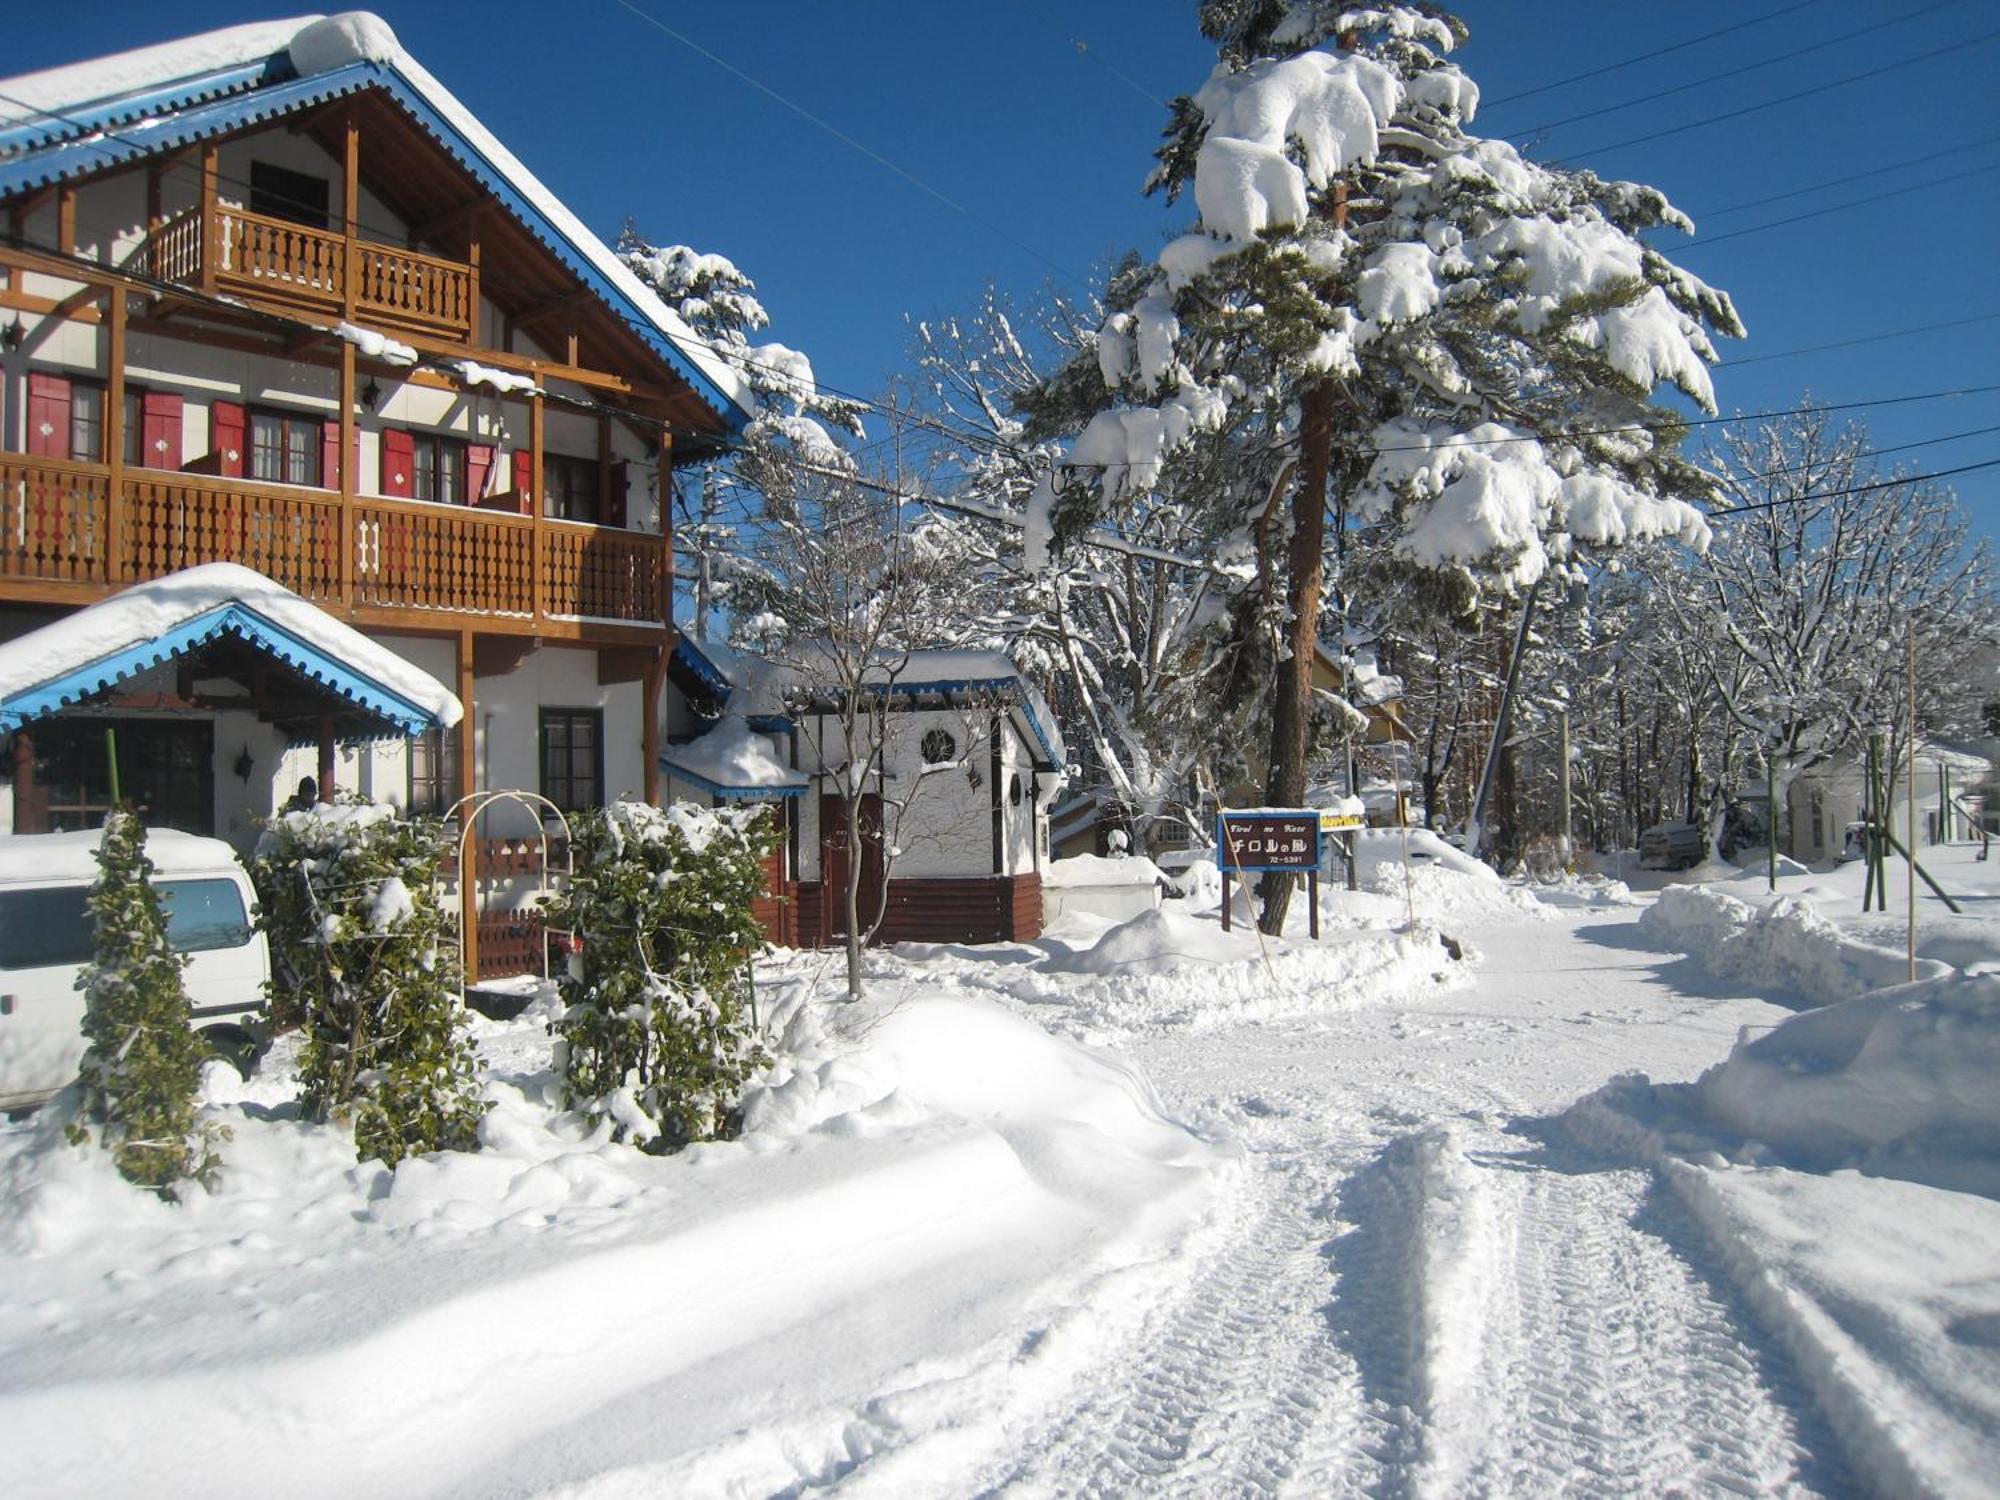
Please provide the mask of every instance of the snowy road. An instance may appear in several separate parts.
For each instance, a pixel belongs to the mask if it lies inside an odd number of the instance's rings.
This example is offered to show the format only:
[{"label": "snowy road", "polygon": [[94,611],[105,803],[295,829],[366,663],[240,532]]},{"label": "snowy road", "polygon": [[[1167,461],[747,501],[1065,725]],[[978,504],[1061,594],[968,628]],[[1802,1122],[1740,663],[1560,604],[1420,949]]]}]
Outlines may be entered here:
[{"label": "snowy road", "polygon": [[1185,1117],[1236,1136],[1249,1166],[1196,1271],[1129,1348],[1111,1354],[1088,1384],[1095,1392],[1031,1439],[990,1478],[996,1490],[1065,1495],[1839,1494],[1852,1488],[1798,1379],[1706,1266],[1701,1236],[1646,1173],[1593,1161],[1535,1126],[1616,1073],[1641,1068],[1659,1079],[1690,1077],[1723,1056],[1740,1025],[1771,1023],[1784,1013],[1762,1003],[1676,989],[1689,966],[1637,948],[1629,912],[1471,932],[1484,957],[1476,984],[1414,1005],[1131,1042],[1127,1048]]}]

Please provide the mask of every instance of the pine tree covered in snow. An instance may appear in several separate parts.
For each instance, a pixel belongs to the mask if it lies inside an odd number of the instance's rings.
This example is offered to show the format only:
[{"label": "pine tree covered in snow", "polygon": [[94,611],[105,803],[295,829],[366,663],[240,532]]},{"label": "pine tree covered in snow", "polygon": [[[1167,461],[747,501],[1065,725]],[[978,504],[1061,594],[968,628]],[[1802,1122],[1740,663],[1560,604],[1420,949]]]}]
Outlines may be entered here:
[{"label": "pine tree covered in snow", "polygon": [[[1177,102],[1151,186],[1172,196],[1192,189],[1200,223],[1135,273],[1114,282],[1095,349],[1052,380],[1033,404],[1037,432],[1072,432],[1069,473],[1046,500],[1056,541],[1072,540],[1130,491],[1151,489],[1215,438],[1237,454],[1236,482],[1209,497],[1281,587],[1266,587],[1253,606],[1278,682],[1271,703],[1268,801],[1295,805],[1305,790],[1312,646],[1322,632],[1326,514],[1333,513],[1335,558],[1345,524],[1388,526],[1405,564],[1456,575],[1467,593],[1522,591],[1594,549],[1663,534],[1702,544],[1707,528],[1694,505],[1713,485],[1678,449],[1683,430],[1651,397],[1665,383],[1712,410],[1710,333],[1741,334],[1731,303],[1637,238],[1655,226],[1692,227],[1656,190],[1529,162],[1508,144],[1471,134],[1478,89],[1447,57],[1467,36],[1461,22],[1429,6],[1343,7],[1219,0],[1201,11],[1220,61],[1204,88]],[[1286,881],[1266,885],[1266,924],[1281,920]]]},{"label": "pine tree covered in snow", "polygon": [[283,814],[267,822],[251,867],[261,903],[260,923],[270,936],[275,973],[295,976],[306,1041],[300,1063],[303,1108],[307,1119],[352,1121],[359,1158],[394,1163],[415,1152],[473,1148],[485,1106],[479,1096],[477,1051],[465,1032],[456,941],[436,887],[448,840],[437,820],[402,821],[387,805],[349,804]]},{"label": "pine tree covered in snow", "polygon": [[88,1045],[79,1073],[80,1107],[68,1133],[79,1140],[93,1128],[127,1180],[167,1196],[178,1182],[205,1179],[215,1166],[215,1134],[197,1126],[197,1101],[204,1050],[191,1025],[189,1002],[181,980],[185,960],[169,943],[160,898],[148,880],[153,868],[145,853],[145,828],[134,814],[121,810],[109,814],[97,855],[100,872],[88,899],[94,934],[94,957],[78,980],[85,994],[84,1034]]},{"label": "pine tree covered in snow", "polygon": [[681,803],[662,809],[623,800],[581,817],[573,826],[574,875],[548,911],[551,925],[577,933],[583,944],[558,982],[565,1009],[555,1025],[564,1103],[594,1120],[609,1121],[615,1136],[661,1152],[730,1133],[735,1102],[751,1072],[763,1061],[752,1018],[751,960],[764,944],[751,904],[763,889],[762,863],[778,836],[763,808],[705,810]]},{"label": "pine tree covered in snow", "polygon": [[733,562],[740,536],[755,522],[761,492],[772,484],[772,470],[799,464],[842,471],[850,462],[827,428],[861,435],[862,404],[820,391],[807,356],[778,342],[751,343],[751,336],[767,328],[770,317],[755,293],[755,283],[725,257],[678,245],[653,246],[628,219],[616,245],[620,260],[688,324],[699,339],[745,377],[758,410],[737,451],[705,469],[699,494],[676,531],[676,544],[693,555],[694,614],[697,631],[706,633],[708,610],[727,606],[734,575]]}]

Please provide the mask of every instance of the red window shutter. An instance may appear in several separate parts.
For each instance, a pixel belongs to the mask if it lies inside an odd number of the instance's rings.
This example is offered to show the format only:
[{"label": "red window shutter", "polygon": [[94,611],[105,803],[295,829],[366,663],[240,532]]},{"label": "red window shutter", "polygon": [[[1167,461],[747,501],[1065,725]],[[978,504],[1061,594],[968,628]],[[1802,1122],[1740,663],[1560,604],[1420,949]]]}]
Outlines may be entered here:
[{"label": "red window shutter", "polygon": [[482,505],[489,499],[488,484],[490,479],[497,487],[498,478],[494,463],[496,449],[491,445],[469,444],[467,460],[467,503],[474,506]]},{"label": "red window shutter", "polygon": [[627,525],[627,512],[629,477],[629,467],[626,461],[621,460],[611,465],[605,511],[599,522],[603,525],[622,528]]},{"label": "red window shutter", "polygon": [[245,471],[247,440],[247,414],[244,406],[235,402],[215,401],[210,406],[210,447],[217,460],[217,473],[224,477],[242,477]]},{"label": "red window shutter", "polygon": [[414,440],[409,432],[397,429],[385,429],[381,434],[381,462],[382,472],[381,493],[386,496],[408,498],[413,490],[414,456]]},{"label": "red window shutter", "polygon": [[28,417],[27,450],[31,456],[62,459],[70,458],[71,422],[71,383],[66,377],[30,370],[28,377]]},{"label": "red window shutter", "polygon": [[533,456],[531,450],[521,449],[512,454],[513,474],[513,489],[516,513],[530,516],[536,512],[532,501],[533,479]]},{"label": "red window shutter", "polygon": [[146,390],[141,397],[140,463],[142,467],[178,470],[183,462],[183,418],[184,398],[178,393]]},{"label": "red window shutter", "polygon": [[341,489],[340,456],[340,422],[336,420],[323,421],[320,466],[320,485],[328,489]]}]

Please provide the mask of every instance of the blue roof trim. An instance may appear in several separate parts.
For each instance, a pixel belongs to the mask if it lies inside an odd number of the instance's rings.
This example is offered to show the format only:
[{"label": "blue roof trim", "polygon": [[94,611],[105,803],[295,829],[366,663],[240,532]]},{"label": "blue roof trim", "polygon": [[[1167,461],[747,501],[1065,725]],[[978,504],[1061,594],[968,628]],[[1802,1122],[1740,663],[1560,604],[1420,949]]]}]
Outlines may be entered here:
[{"label": "blue roof trim", "polygon": [[162,111],[176,110],[293,76],[288,55],[280,55],[106,99],[85,102],[55,111],[36,111],[36,118],[0,129],[0,157],[40,149],[56,142],[78,139],[89,134],[115,131],[159,115]]},{"label": "blue roof trim", "polygon": [[764,787],[746,788],[725,786],[679,765],[666,754],[659,756],[659,766],[672,777],[685,781],[721,799],[745,801],[803,797],[808,789],[804,786]]},{"label": "blue roof trim", "polygon": [[[370,87],[380,88],[397,101],[594,293],[602,299],[718,413],[729,431],[741,432],[752,416],[702,370],[516,188],[505,173],[480,152],[393,67],[359,60],[307,79],[289,78],[268,62],[261,71],[274,82],[203,103],[192,103],[216,85],[212,82],[161,91],[159,107],[173,112],[153,118],[135,138],[98,134],[54,141],[0,164],[0,196],[7,196],[70,177],[132,163],[213,135],[260,123],[293,110]],[[117,106],[117,114],[131,113],[130,102]]]},{"label": "blue roof trim", "polygon": [[705,686],[725,700],[734,689],[734,685],[711,658],[698,646],[690,635],[680,632],[673,653],[681,659],[688,670]]},{"label": "blue roof trim", "polygon": [[53,676],[0,702],[0,729],[12,730],[67,708],[225,633],[237,635],[387,723],[381,737],[414,735],[439,725],[436,717],[238,601],[210,609],[162,634]]}]

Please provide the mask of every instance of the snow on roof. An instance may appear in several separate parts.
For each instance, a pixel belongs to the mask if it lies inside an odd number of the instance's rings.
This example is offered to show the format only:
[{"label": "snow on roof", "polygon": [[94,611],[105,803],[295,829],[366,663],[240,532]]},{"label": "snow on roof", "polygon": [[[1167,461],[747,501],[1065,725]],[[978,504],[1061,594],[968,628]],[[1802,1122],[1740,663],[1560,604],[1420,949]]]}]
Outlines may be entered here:
[{"label": "snow on roof", "polygon": [[0,646],[0,728],[12,728],[100,690],[226,630],[247,637],[368,710],[406,726],[406,732],[458,723],[463,713],[458,699],[434,677],[260,573],[233,563],[211,563],[137,585]]},{"label": "snow on roof", "polygon": [[812,780],[805,772],[785,765],[766,736],[756,731],[741,714],[727,714],[709,731],[688,743],[667,747],[659,757],[661,766],[673,775],[689,780],[718,797],[801,796]]},{"label": "snow on roof", "polygon": [[735,426],[751,420],[757,405],[750,381],[657,296],[447,89],[403,48],[386,22],[365,11],[232,27],[0,82],[0,91],[20,103],[0,105],[0,159],[92,131],[175,113],[199,101],[295,78],[310,79],[358,65],[390,72],[410,87],[478,161],[505,182],[645,322],[663,336],[732,409],[722,413]]},{"label": "snow on roof", "polygon": [[[94,880],[99,870],[95,856],[102,839],[102,829],[43,834],[0,835],[0,882],[47,884]],[[227,842],[166,828],[148,829],[145,852],[161,875],[204,873],[240,868],[235,852]]]},{"label": "snow on roof", "polygon": [[[1026,728],[1044,752],[1046,764],[1060,767],[1067,763],[1066,745],[1054,715],[1041,691],[1005,652],[986,650],[921,650],[896,654],[864,673],[864,683],[881,687],[890,695],[957,695],[990,692],[1017,704]],[[732,710],[749,718],[786,717],[799,698],[810,696],[810,686],[800,668],[742,652],[710,639],[682,631],[676,651],[691,670],[727,699]]]}]

